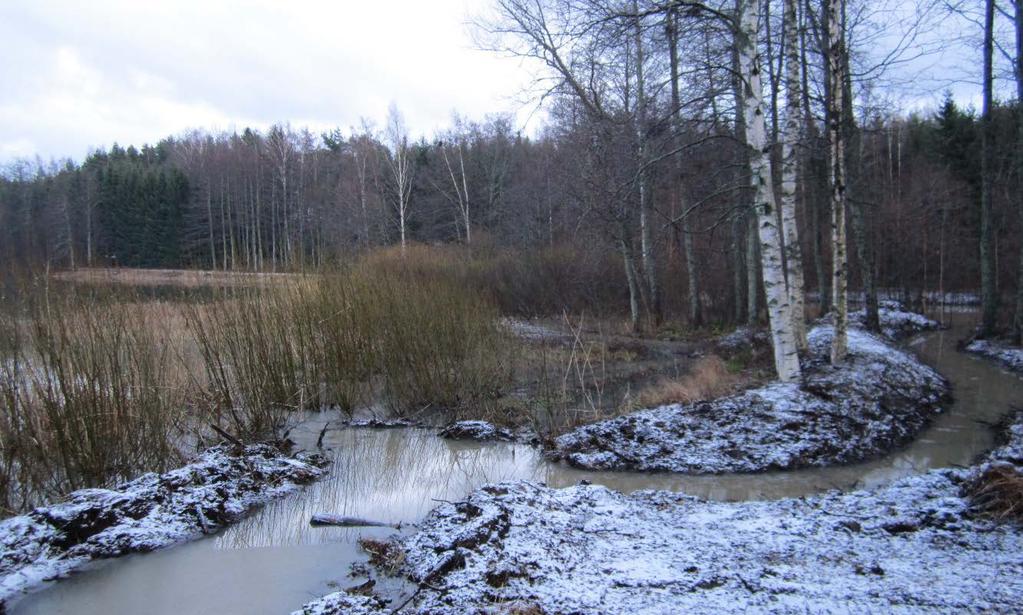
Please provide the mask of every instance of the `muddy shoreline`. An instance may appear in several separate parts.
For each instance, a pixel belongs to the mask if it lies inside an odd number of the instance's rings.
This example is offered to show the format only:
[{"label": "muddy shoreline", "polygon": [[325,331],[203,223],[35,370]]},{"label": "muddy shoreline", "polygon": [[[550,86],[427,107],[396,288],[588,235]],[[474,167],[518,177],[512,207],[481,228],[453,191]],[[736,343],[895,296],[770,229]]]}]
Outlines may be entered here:
[{"label": "muddy shoreline", "polygon": [[321,455],[308,453],[289,454],[274,444],[256,444],[247,446],[221,445],[209,449],[188,465],[159,475],[150,473],[112,489],[83,489],[70,494],[64,502],[36,508],[27,514],[6,519],[0,526],[0,613],[7,603],[46,581],[62,578],[93,560],[152,551],[210,534],[240,519],[253,509],[271,499],[283,496],[323,476],[326,461]]}]

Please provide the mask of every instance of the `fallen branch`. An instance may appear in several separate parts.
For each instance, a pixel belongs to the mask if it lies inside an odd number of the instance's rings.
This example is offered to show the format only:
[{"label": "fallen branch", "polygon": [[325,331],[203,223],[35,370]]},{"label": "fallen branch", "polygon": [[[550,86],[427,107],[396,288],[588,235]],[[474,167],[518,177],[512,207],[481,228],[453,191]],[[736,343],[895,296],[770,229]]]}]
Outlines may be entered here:
[{"label": "fallen branch", "polygon": [[401,529],[401,523],[390,523],[370,520],[327,513],[318,513],[311,516],[310,525],[315,526],[361,527],[390,527],[396,529]]}]

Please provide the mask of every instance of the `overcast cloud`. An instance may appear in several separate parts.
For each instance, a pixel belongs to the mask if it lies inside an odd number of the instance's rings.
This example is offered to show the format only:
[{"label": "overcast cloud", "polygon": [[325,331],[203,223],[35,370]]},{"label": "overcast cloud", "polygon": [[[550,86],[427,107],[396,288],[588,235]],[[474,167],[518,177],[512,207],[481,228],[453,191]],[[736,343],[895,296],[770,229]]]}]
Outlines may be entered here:
[{"label": "overcast cloud", "polygon": [[[533,109],[520,100],[529,72],[516,60],[473,49],[466,19],[485,2],[466,0],[393,0],[386,2],[343,0],[4,0],[0,2],[0,39],[3,43],[0,82],[0,163],[19,157],[72,158],[79,160],[91,149],[117,143],[141,145],[194,128],[226,130],[284,122],[317,130],[356,126],[364,116],[381,127],[390,102],[398,104],[414,134],[429,135],[449,125],[453,110],[475,119],[492,112],[516,114],[520,128]],[[860,45],[866,66],[883,57],[914,27],[929,54],[889,68],[874,92],[903,110],[933,108],[947,88],[965,103],[977,100],[979,84],[967,82],[978,74],[975,24],[932,12],[927,23],[917,23],[909,4],[896,0],[874,0],[865,5],[888,26]],[[912,49],[900,57],[915,58]]]},{"label": "overcast cloud", "polygon": [[394,1],[218,1],[56,0],[0,3],[0,36],[4,50],[0,80],[0,160],[29,156],[81,158],[92,147],[149,142],[193,128],[226,129],[267,126],[278,121],[317,129],[356,126],[363,116],[381,125],[391,100],[400,107],[414,133],[430,134],[450,123],[452,110],[476,118],[493,111],[525,114],[517,97],[527,76],[517,61],[473,49],[465,23],[468,13],[466,0]]}]

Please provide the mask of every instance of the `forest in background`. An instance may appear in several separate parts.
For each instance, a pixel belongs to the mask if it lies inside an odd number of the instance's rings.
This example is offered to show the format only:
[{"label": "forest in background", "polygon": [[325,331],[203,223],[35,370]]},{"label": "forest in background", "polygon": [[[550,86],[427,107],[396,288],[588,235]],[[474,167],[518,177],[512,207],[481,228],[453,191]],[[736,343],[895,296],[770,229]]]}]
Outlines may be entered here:
[{"label": "forest in background", "polygon": [[[654,4],[637,11],[639,25],[599,3],[550,3],[565,10],[549,23],[515,22],[515,16],[529,16],[530,3],[502,2],[505,23],[576,33],[568,25],[593,22],[603,27],[574,38],[570,65],[552,70],[546,126],[533,138],[517,133],[510,118],[455,119],[452,128],[431,138],[413,139],[395,107],[381,129],[369,125],[319,134],[280,124],[265,130],[214,133],[198,130],[138,148],[116,146],[92,154],[82,162],[15,162],[0,177],[0,256],[6,263],[57,268],[92,266],[209,268],[227,270],[292,271],[321,268],[379,247],[409,242],[465,245],[467,256],[513,254],[561,273],[548,277],[592,288],[593,301],[545,302],[545,309],[583,308],[625,312],[629,309],[629,261],[659,292],[644,298],[644,310],[689,322],[757,320],[764,312],[748,156],[733,46],[717,22]],[[843,112],[851,223],[850,282],[855,289],[868,271],[880,287],[903,291],[976,291],[980,284],[982,114],[947,99],[936,112],[905,115],[876,95],[874,77],[849,69],[847,107]],[[802,126],[796,208],[807,288],[828,300],[832,267],[826,14],[823,6],[804,1],[798,5]],[[1010,320],[1020,261],[1018,107],[1013,100],[992,108],[993,163],[991,205],[993,259],[1004,324]],[[766,2],[759,34],[775,191],[780,190],[782,125],[786,119],[783,61],[786,50],[781,2]],[[851,3],[851,34],[868,5]],[[560,50],[539,47],[522,54],[552,59]],[[590,83],[573,85],[573,76],[589,70]]]}]

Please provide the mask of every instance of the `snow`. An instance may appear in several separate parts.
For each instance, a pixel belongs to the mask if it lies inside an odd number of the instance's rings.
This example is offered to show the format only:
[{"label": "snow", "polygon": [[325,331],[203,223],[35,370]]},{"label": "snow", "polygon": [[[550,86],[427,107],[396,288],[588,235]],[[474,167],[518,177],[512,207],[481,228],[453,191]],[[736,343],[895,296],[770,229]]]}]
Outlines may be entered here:
[{"label": "snow", "polygon": [[[879,302],[878,316],[882,335],[892,341],[898,341],[924,331],[940,329],[941,324],[919,313],[906,310],[899,301],[886,300]],[[866,310],[857,310],[849,313],[849,323],[850,327],[864,328],[866,317]],[[832,324],[832,314],[830,313],[820,319],[821,323]]]},{"label": "snow", "polygon": [[[533,482],[511,482],[481,487],[459,502],[441,504],[420,523],[418,533],[397,539],[406,557],[402,572],[422,588],[408,612],[443,614],[505,612],[588,613],[903,612],[1008,612],[1018,610],[1023,590],[1023,533],[1018,526],[993,522],[971,514],[970,502],[961,496],[963,486],[979,467],[962,470],[936,470],[874,490],[763,502],[710,502],[671,492],[644,492],[626,495],[593,485],[554,490]],[[994,460],[1016,459],[1017,469],[1023,450],[1023,413],[1007,428],[1008,443],[989,456]],[[303,613],[322,615],[351,611],[329,607],[336,594],[311,604]],[[353,612],[391,612],[383,609]]]},{"label": "snow", "polygon": [[[981,299],[979,293],[961,292],[940,292],[936,291],[918,292],[906,292],[895,289],[878,289],[879,303],[886,301],[900,302],[905,301],[922,301],[932,305],[959,306],[977,306],[981,304]],[[850,291],[848,295],[848,300],[853,303],[863,303],[865,299],[864,292]],[[807,301],[819,302],[820,296],[818,292],[812,291],[807,293]]]},{"label": "snow", "polygon": [[849,330],[849,361],[836,368],[827,362],[833,328],[819,325],[809,333],[810,349],[802,385],[774,383],[717,400],[649,409],[578,428],[557,438],[551,455],[581,469],[659,471],[698,473],[752,472],[854,462],[874,456],[909,441],[948,400],[948,381],[909,354],[868,333],[854,329]]},{"label": "snow", "polygon": [[0,613],[5,602],[45,581],[65,576],[91,560],[154,550],[210,533],[240,518],[255,506],[290,492],[320,476],[327,461],[319,455],[303,453],[291,457],[270,444],[256,444],[239,449],[222,445],[209,449],[188,465],[162,474],[149,473],[113,489],[85,489],[74,492],[64,502],[34,509],[31,513],[0,521]]},{"label": "snow", "polygon": [[439,431],[438,435],[443,438],[462,440],[487,441],[499,440],[504,441],[515,441],[515,436],[512,432],[498,427],[492,423],[481,420],[465,420],[451,423]]},{"label": "snow", "polygon": [[1023,374],[1023,348],[1018,347],[990,340],[974,340],[965,346],[965,351],[975,354],[994,360],[1007,369],[1018,374]]},{"label": "snow", "polygon": [[543,341],[568,339],[569,336],[563,332],[542,323],[512,318],[502,318],[501,325],[515,336],[528,341]]}]

